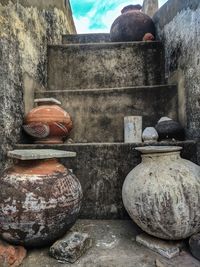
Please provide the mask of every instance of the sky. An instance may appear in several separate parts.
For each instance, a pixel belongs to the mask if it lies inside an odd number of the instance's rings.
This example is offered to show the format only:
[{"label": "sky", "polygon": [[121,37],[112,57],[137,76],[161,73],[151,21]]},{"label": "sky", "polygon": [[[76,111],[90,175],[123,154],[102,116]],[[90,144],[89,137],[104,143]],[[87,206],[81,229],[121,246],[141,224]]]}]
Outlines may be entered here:
[{"label": "sky", "polygon": [[[142,4],[144,0],[70,0],[71,5],[74,19],[77,31],[77,33],[109,32],[112,23],[118,15],[119,16],[123,7],[130,4]],[[159,0],[159,5],[161,6],[168,0]]]}]

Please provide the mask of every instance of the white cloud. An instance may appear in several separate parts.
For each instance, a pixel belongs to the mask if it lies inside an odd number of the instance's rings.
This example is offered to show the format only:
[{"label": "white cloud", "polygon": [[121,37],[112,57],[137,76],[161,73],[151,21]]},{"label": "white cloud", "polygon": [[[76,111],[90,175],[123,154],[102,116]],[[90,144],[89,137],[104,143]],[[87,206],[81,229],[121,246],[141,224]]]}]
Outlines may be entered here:
[{"label": "white cloud", "polygon": [[80,17],[78,18],[74,18],[75,26],[76,24],[77,33],[87,33],[91,31],[89,29],[90,21],[88,17]]}]

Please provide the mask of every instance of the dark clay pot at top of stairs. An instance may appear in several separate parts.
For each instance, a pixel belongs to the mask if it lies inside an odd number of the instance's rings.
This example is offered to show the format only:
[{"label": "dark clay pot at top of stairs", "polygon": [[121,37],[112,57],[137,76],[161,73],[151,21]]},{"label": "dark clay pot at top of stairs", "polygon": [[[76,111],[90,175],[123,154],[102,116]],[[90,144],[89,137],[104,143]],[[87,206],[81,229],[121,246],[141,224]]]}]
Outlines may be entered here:
[{"label": "dark clay pot at top of stairs", "polygon": [[111,37],[111,41],[116,42],[121,42],[138,41],[142,41],[146,33],[151,33],[154,37],[155,35],[155,28],[154,24],[152,20],[149,16],[145,14],[140,11],[141,7],[140,5],[131,5],[126,7],[121,11],[122,13],[113,23],[111,27],[110,33]]}]

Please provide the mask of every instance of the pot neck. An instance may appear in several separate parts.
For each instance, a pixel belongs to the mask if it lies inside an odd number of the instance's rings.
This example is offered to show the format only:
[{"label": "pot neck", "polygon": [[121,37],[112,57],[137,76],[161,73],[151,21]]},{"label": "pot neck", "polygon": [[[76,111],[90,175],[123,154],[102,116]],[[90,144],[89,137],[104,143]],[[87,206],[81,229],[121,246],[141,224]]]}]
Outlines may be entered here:
[{"label": "pot neck", "polygon": [[162,159],[164,160],[166,158],[170,158],[172,160],[176,160],[181,158],[180,153],[180,151],[172,151],[174,152],[169,152],[155,153],[151,153],[143,154],[141,155],[142,159],[142,162],[155,161]]}]

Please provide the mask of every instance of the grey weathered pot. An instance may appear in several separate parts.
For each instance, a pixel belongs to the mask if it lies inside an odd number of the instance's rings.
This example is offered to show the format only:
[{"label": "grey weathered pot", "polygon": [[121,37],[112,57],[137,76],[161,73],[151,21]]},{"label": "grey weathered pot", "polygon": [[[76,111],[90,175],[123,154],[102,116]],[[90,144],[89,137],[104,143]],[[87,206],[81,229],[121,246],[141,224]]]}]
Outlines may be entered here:
[{"label": "grey weathered pot", "polygon": [[122,196],[125,207],[133,221],[145,231],[149,234],[163,239],[174,240],[184,239],[199,231],[200,231],[200,167],[193,163],[180,157],[180,153],[181,147],[156,147],[147,147],[137,148],[137,150],[142,152],[142,162],[128,174],[123,185]]}]

